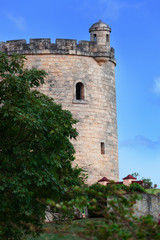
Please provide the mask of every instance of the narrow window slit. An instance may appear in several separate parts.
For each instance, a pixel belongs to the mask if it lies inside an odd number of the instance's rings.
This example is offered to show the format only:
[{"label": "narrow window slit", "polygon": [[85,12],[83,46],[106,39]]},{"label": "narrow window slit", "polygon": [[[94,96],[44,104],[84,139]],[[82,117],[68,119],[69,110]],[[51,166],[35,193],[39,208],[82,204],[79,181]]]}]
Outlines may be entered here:
[{"label": "narrow window slit", "polygon": [[101,142],[101,154],[105,154],[105,146],[104,142]]},{"label": "narrow window slit", "polygon": [[109,42],[109,34],[107,34],[106,37],[106,42]]}]

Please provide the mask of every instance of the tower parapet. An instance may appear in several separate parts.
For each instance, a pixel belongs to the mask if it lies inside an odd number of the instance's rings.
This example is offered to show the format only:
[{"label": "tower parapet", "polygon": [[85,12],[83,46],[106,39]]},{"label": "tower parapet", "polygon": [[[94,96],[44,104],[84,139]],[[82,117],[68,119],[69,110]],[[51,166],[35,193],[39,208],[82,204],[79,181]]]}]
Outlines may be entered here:
[{"label": "tower parapet", "polygon": [[[91,33],[91,41],[80,41],[77,44],[77,40],[69,39],[56,39],[56,43],[52,43],[50,38],[30,39],[29,44],[25,39],[17,40],[12,40],[4,42],[0,42],[0,51],[7,53],[9,55],[15,53],[23,55],[38,54],[50,54],[69,55],[73,55],[86,56],[93,57],[101,66],[102,62],[111,61],[116,64],[114,53],[114,48],[110,47],[109,40],[107,41],[108,38],[105,36],[109,36],[110,29],[107,24],[100,22],[92,25],[89,30]],[[95,41],[95,35],[97,36]]]}]

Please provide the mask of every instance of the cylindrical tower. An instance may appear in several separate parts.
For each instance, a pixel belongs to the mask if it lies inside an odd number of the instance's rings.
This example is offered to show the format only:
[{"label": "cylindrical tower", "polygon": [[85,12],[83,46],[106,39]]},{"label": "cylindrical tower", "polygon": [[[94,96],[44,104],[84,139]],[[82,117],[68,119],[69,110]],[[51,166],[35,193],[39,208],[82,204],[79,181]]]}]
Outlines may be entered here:
[{"label": "cylindrical tower", "polygon": [[16,53],[25,55],[28,58],[26,63],[29,68],[35,67],[39,69],[44,69],[48,74],[45,84],[39,89],[44,93],[54,98],[56,102],[62,104],[63,108],[71,111],[74,117],[80,122],[75,126],[79,132],[79,136],[73,142],[76,152],[76,159],[74,165],[77,164],[88,171],[88,183],[91,184],[96,182],[104,176],[112,180],[118,181],[119,176],[118,163],[118,147],[117,130],[116,107],[115,76],[115,68],[116,62],[114,56],[114,49],[110,47],[110,34],[111,30],[107,24],[100,21],[91,26],[90,30],[91,41],[80,41],[78,45],[76,40],[56,39],[56,43],[51,43],[50,39],[31,39],[28,45],[25,40],[8,41],[0,43],[0,51],[4,51],[10,54]]}]

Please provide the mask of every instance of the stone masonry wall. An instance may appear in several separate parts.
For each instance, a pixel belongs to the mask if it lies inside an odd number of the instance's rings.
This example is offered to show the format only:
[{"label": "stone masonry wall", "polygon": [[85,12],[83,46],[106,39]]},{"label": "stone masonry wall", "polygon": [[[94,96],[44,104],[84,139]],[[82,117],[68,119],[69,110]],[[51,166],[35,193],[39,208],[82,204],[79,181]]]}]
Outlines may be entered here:
[{"label": "stone masonry wall", "polygon": [[141,199],[142,200],[138,200],[135,205],[134,208],[135,215],[139,217],[141,216],[152,215],[156,221],[158,221],[160,212],[160,194],[154,195],[149,194],[145,193],[141,194],[140,193]]},{"label": "stone masonry wall", "polygon": [[[55,44],[51,44],[50,39],[31,39],[28,45],[25,40],[9,41],[0,43],[0,51],[6,52],[9,55],[14,53],[22,54],[27,57],[26,66],[30,68],[34,67],[38,69],[44,69],[48,74],[45,84],[40,89],[40,91],[49,96],[54,98],[56,102],[62,104],[63,108],[71,111],[74,117],[80,121],[76,126],[79,133],[78,139],[73,141],[76,152],[76,160],[74,164],[77,164],[87,170],[89,175],[88,182],[90,184],[94,183],[101,178],[105,176],[110,179],[117,181],[119,176],[118,161],[118,147],[117,130],[116,107],[115,78],[115,68],[114,49],[109,47],[103,48],[103,52],[98,49],[95,43],[96,42],[80,41],[78,45],[76,40],[57,39]],[[75,91],[76,82],[82,82],[84,85],[84,100],[76,100]],[[105,143],[105,154],[101,154],[101,142]]]},{"label": "stone masonry wall", "polygon": [[[79,166],[84,168],[88,171],[89,179],[89,183],[95,182],[104,176],[108,176],[111,179],[118,180],[118,161],[117,138],[116,108],[116,104],[114,76],[114,66],[112,62],[108,62],[101,66],[91,57],[77,56],[53,55],[27,55],[27,64],[29,68],[34,67],[45,70],[48,74],[45,85],[40,88],[40,91],[49,96],[54,98],[56,102],[62,104],[64,108],[72,112],[73,116],[80,121],[76,126],[78,130],[79,134],[77,141],[73,141],[76,151],[76,158],[75,165],[77,162]],[[84,83],[85,96],[85,100],[75,100],[75,86],[78,81]],[[105,150],[106,154],[101,155],[101,142],[105,142]]]}]

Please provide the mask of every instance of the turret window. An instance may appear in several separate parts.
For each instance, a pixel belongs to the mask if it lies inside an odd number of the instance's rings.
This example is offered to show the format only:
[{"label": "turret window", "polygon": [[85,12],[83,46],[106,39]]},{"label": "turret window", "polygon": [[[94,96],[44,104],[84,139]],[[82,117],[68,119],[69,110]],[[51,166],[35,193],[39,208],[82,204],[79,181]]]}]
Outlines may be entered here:
[{"label": "turret window", "polygon": [[109,42],[109,34],[106,34],[106,42]]},{"label": "turret window", "polygon": [[96,34],[93,34],[93,41],[97,41],[97,37]]},{"label": "turret window", "polygon": [[84,100],[84,84],[80,82],[79,81],[76,85],[76,100]]}]

